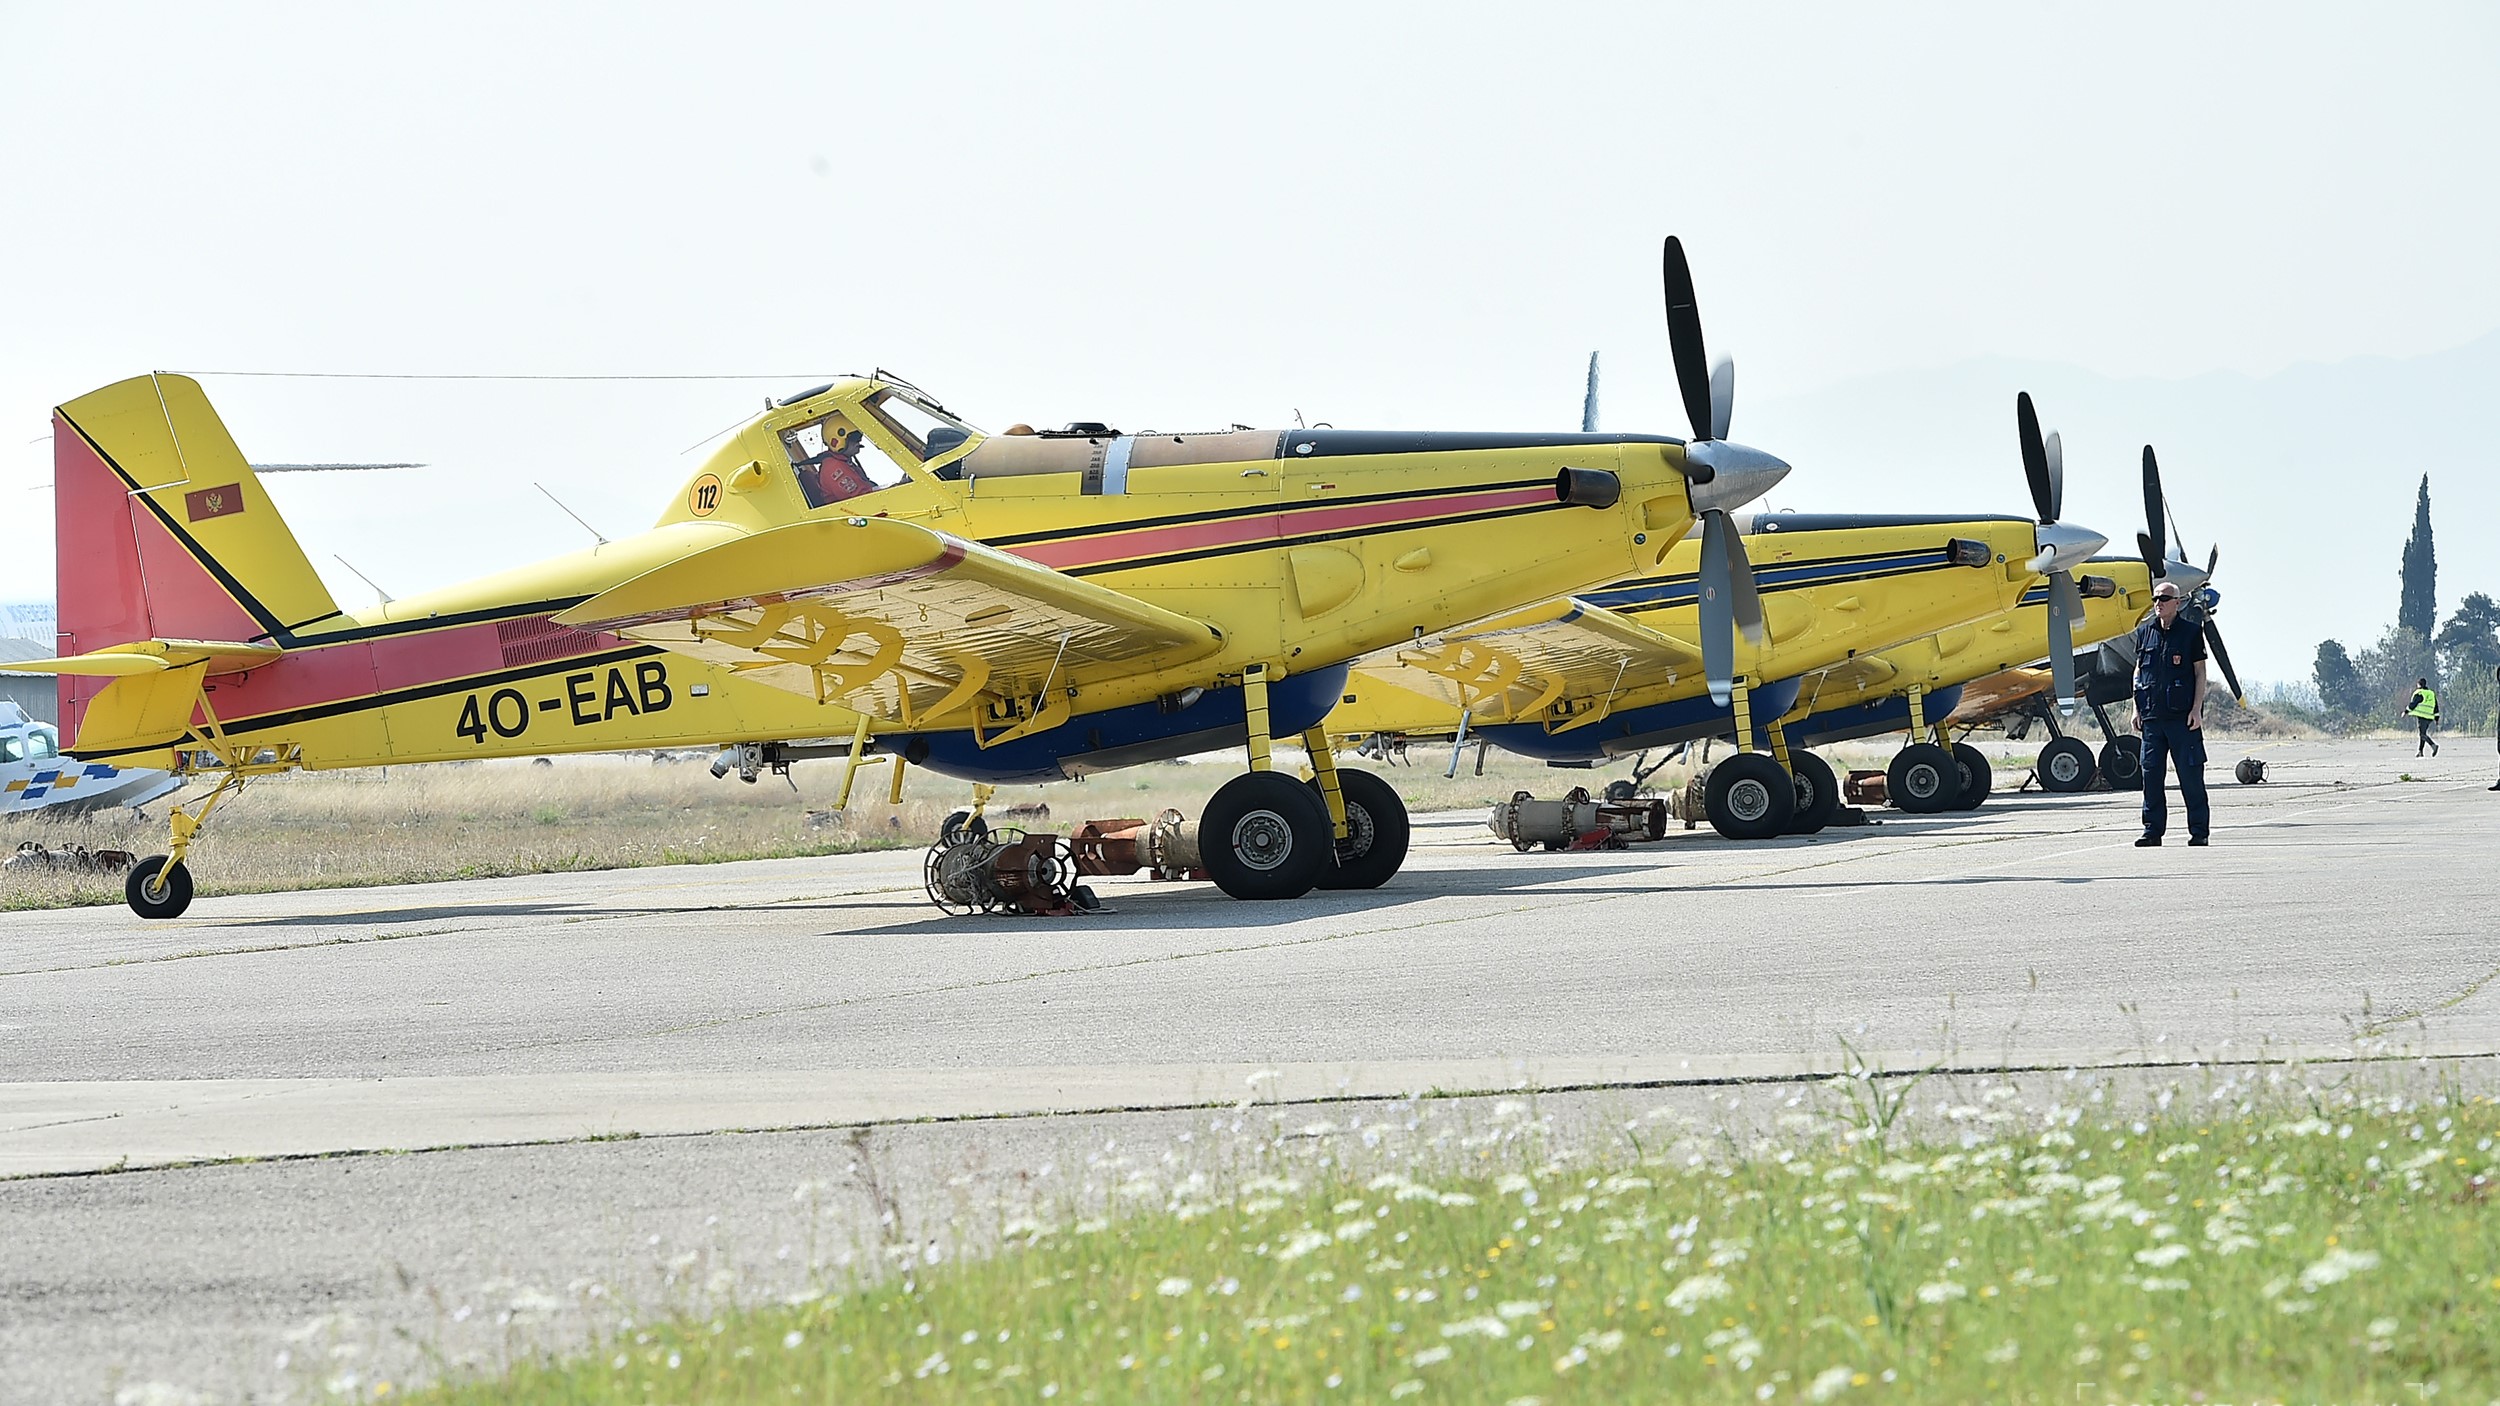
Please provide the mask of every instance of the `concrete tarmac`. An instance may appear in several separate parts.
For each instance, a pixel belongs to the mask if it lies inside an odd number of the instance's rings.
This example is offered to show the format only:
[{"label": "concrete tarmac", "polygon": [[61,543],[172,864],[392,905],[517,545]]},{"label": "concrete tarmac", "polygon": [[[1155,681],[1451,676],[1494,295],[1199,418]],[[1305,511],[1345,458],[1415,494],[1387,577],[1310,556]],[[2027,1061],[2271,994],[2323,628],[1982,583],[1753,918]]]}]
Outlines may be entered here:
[{"label": "concrete tarmac", "polygon": [[[1245,1095],[1300,1100],[1522,1089],[1685,1090],[1836,1067],[1844,1042],[1896,1067],[1946,1058],[1969,1068],[2162,1065],[2396,1049],[2454,1059],[2500,1052],[2500,842],[2491,753],[2462,745],[2422,762],[2388,742],[2219,746],[2214,847],[2189,850],[2174,796],[2169,846],[2139,851],[2134,795],[1996,795],[1982,810],[1739,846],[1700,830],[1633,852],[1519,855],[1489,838],[1477,814],[1420,817],[1410,864],[1385,890],[1242,905],[1201,884],[1101,883],[1112,912],[1071,920],[944,918],[924,901],[916,852],[203,900],[179,921],[146,924],[118,908],[0,915],[0,1178],[0,1287],[0,1401],[106,1399],[130,1381],[172,1381],[234,1401],[301,1388],[307,1319],[340,1310],[400,1325],[452,1282],[568,1283],[647,1246],[645,1223],[786,1203],[804,1168],[838,1160],[856,1192],[860,1127],[950,1118],[954,1127],[879,1132],[930,1186],[947,1166],[1003,1167],[1115,1126],[1168,1139]],[[2228,764],[2251,752],[2270,760],[2268,784],[2233,785]],[[455,1148],[423,1158],[338,1155]]]}]

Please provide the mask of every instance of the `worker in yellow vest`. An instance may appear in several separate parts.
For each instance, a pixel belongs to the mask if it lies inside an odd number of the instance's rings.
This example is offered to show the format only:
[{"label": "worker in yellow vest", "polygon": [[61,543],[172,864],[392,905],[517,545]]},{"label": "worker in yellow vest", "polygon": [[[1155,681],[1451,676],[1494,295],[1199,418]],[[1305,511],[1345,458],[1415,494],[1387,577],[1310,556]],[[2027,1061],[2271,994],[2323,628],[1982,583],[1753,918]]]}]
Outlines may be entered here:
[{"label": "worker in yellow vest", "polygon": [[2438,755],[2439,745],[2431,736],[2432,725],[2439,717],[2436,691],[2429,687],[2426,678],[2417,679],[2417,688],[2406,711],[2418,722],[2417,758],[2421,756],[2426,746],[2432,756]]}]

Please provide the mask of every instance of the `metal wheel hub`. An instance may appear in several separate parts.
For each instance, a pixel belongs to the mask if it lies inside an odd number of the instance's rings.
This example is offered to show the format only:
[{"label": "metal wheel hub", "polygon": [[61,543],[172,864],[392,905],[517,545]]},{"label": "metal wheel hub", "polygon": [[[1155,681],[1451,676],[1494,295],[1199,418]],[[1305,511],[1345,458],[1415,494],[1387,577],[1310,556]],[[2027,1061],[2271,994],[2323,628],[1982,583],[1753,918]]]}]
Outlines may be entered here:
[{"label": "metal wheel hub", "polygon": [[2061,752],[2051,758],[2048,771],[2061,783],[2075,780],[2080,775],[2080,762],[2070,754]]},{"label": "metal wheel hub", "polygon": [[1943,776],[1936,767],[1919,764],[1908,769],[1905,774],[1905,790],[1917,798],[1924,799],[1936,796],[1943,791]]},{"label": "metal wheel hub", "polygon": [[1357,858],[1367,854],[1371,849],[1378,829],[1367,810],[1358,804],[1348,802],[1346,806],[1347,838],[1338,845],[1340,855],[1346,858]]},{"label": "metal wheel hub", "polygon": [[1256,810],[1243,815],[1233,827],[1230,844],[1235,855],[1247,868],[1262,872],[1272,871],[1289,860],[1293,852],[1294,840],[1290,821],[1271,810]]},{"label": "metal wheel hub", "polygon": [[1749,778],[1735,782],[1726,794],[1726,803],[1731,816],[1740,821],[1750,823],[1763,819],[1771,808],[1769,788],[1758,780]]}]

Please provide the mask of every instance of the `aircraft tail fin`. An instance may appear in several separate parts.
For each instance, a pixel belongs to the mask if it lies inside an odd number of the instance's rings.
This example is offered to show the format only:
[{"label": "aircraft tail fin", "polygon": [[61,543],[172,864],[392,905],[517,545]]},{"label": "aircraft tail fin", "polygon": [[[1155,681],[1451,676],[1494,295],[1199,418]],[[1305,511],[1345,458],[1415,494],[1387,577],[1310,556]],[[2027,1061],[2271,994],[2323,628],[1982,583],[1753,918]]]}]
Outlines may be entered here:
[{"label": "aircraft tail fin", "polygon": [[[54,417],[55,503],[60,656],[68,659],[144,642],[225,641],[284,648],[302,630],[339,615],[331,596],[198,384],[186,377],[158,372],[105,387],[58,406]],[[81,671],[61,674],[62,723],[75,736],[89,704],[118,676]]]}]

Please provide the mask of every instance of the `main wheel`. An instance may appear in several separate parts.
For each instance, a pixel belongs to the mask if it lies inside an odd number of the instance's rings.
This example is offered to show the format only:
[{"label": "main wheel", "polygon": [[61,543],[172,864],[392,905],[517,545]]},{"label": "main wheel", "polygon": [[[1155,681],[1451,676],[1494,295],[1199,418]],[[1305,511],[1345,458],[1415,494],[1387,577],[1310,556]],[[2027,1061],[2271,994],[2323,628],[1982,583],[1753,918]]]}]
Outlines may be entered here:
[{"label": "main wheel", "polygon": [[1813,834],[1826,827],[1836,815],[1842,803],[1835,773],[1817,754],[1800,749],[1792,751],[1790,759],[1795,796],[1794,811],[1786,833]]},{"label": "main wheel", "polygon": [[1968,743],[1956,743],[1950,748],[1962,776],[1961,787],[1950,809],[1966,811],[1978,808],[1989,795],[1992,784],[1992,763],[1986,755]]},{"label": "main wheel", "polygon": [[1908,812],[1920,814],[1938,813],[1950,807],[1960,794],[1963,779],[1958,761],[1946,748],[1930,743],[1912,743],[1895,756],[1887,771],[1888,792],[1893,806]]},{"label": "main wheel", "polygon": [[1215,883],[1227,894],[1238,899],[1291,899],[1309,893],[1334,864],[1334,840],[1326,809],[1314,791],[1289,776],[1272,771],[1244,773],[1227,782],[1210,801],[1200,821],[1199,839],[1202,861]]},{"label": "main wheel", "polygon": [[2081,738],[2061,737],[2050,741],[2040,753],[2036,763],[2037,775],[2045,790],[2058,793],[2075,793],[2088,789],[2096,775],[2092,750]]},{"label": "main wheel", "polygon": [[[1337,849],[1335,866],[1319,877],[1318,888],[1341,890],[1377,888],[1398,872],[1409,849],[1410,829],[1406,807],[1394,787],[1370,772],[1340,770],[1338,774],[1346,808],[1349,832],[1347,840]],[[1307,784],[1321,803],[1324,818],[1326,805],[1316,777]]]},{"label": "main wheel", "polygon": [[193,882],[184,863],[168,863],[168,856],[156,855],[141,860],[130,872],[126,880],[125,893],[129,905],[138,916],[148,919],[167,919],[177,917],[186,910],[193,896]]},{"label": "main wheel", "polygon": [[2130,790],[2140,788],[2142,781],[2142,738],[2132,735],[2122,734],[2113,738],[2101,748],[2098,755],[2100,774],[2114,790]]},{"label": "main wheel", "polygon": [[1711,825],[1723,836],[1741,841],[1777,837],[1787,828],[1796,807],[1796,786],[1787,771],[1771,756],[1759,753],[1739,753],[1718,764],[1709,773],[1704,806]]}]

